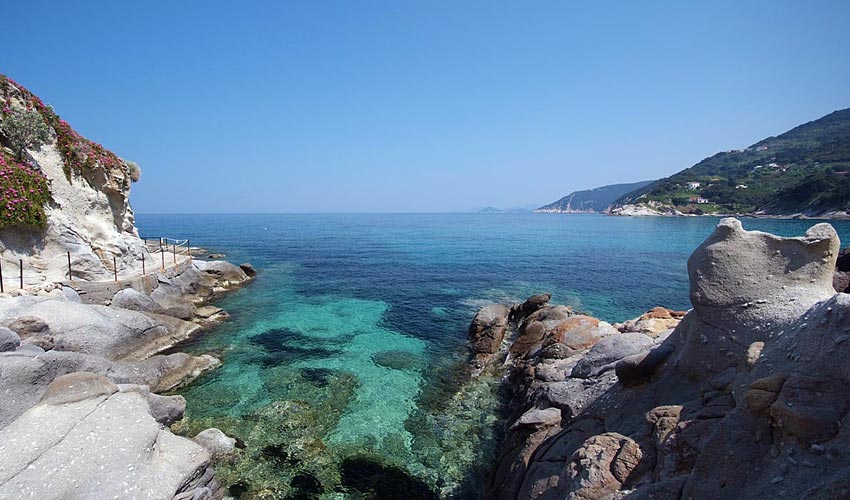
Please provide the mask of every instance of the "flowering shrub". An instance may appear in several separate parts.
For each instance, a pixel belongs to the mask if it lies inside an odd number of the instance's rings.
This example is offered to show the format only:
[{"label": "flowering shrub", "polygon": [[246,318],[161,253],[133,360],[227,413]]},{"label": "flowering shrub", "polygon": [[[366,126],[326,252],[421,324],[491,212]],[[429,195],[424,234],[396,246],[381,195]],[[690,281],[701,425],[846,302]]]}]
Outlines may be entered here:
[{"label": "flowering shrub", "polygon": [[57,147],[63,157],[66,177],[70,180],[72,172],[77,172],[85,177],[98,165],[107,169],[119,168],[129,174],[126,164],[116,155],[102,146],[81,136],[73,130],[69,124],[58,116],[51,106],[44,104],[40,98],[4,75],[0,75],[0,95],[4,98],[5,104],[0,110],[0,119],[4,119],[13,112],[9,105],[12,86],[16,87],[20,92],[26,108],[40,113],[45,123],[54,129],[57,135]]},{"label": "flowering shrub", "polygon": [[21,226],[39,228],[46,227],[47,217],[43,206],[50,200],[49,188],[47,179],[42,172],[27,165],[16,161],[10,156],[0,151],[0,228],[12,226]]}]

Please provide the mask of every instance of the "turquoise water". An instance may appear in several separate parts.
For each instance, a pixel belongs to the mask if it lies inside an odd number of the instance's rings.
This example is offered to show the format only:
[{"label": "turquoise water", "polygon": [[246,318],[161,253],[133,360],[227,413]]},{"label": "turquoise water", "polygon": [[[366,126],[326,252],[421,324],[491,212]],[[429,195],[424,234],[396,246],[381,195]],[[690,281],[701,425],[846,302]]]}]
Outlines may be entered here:
[{"label": "turquoise water", "polygon": [[[251,262],[260,272],[253,285],[230,294],[219,304],[233,315],[230,321],[182,348],[194,353],[213,352],[223,357],[224,366],[179,392],[187,398],[186,433],[214,425],[244,440],[247,446],[238,461],[218,469],[235,495],[251,498],[393,498],[402,490],[408,498],[476,498],[498,436],[495,426],[496,397],[493,384],[462,385],[466,327],[480,303],[517,299],[548,290],[556,300],[612,322],[631,318],[656,305],[688,309],[686,263],[688,255],[715,228],[717,218],[622,218],[588,215],[497,214],[361,215],[139,215],[137,219],[142,235],[185,238],[236,263]],[[813,221],[748,219],[744,227],[800,236]],[[850,222],[836,222],[838,233],[850,242]]]}]

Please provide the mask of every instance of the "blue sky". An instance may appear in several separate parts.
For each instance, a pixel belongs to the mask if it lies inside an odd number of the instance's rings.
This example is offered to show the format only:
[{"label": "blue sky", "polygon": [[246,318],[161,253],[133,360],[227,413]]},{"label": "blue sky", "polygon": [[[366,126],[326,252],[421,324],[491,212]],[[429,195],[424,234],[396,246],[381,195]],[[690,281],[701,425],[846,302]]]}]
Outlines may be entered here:
[{"label": "blue sky", "polygon": [[850,104],[850,1],[578,2],[428,2],[420,1],[294,2],[42,2],[37,0],[4,4],[1,38],[0,70],[36,92],[80,132],[142,166],[143,178],[133,189],[132,202],[137,212],[356,212],[459,211],[490,205],[503,208],[543,205],[573,190],[667,176],[720,150],[742,147]]}]

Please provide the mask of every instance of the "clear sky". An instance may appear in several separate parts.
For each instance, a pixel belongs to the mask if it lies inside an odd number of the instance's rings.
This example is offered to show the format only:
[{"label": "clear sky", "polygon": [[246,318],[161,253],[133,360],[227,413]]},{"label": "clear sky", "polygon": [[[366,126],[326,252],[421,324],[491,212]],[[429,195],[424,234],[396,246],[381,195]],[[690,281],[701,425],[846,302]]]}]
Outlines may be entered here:
[{"label": "clear sky", "polygon": [[577,189],[663,177],[721,150],[742,147],[850,104],[850,1],[622,1],[500,2],[374,1],[230,2],[200,1],[120,2],[5,2],[2,9],[0,70],[37,93],[83,134],[142,166],[142,180],[133,187],[132,202],[137,212],[353,212],[460,211],[490,205],[502,208],[543,205]]}]

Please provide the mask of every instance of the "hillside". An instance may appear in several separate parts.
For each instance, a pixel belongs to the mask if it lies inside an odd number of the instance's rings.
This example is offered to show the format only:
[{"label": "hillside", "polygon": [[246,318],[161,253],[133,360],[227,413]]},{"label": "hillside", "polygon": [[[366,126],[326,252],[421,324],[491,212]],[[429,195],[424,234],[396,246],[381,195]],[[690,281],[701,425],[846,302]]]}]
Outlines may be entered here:
[{"label": "hillside", "polygon": [[119,271],[137,266],[141,257],[146,251],[135,226],[134,215],[129,203],[130,186],[139,176],[138,166],[122,159],[101,145],[81,136],[48,105],[22,85],[0,74],[0,192],[0,260],[8,272],[18,269],[19,262],[23,259],[25,279],[61,280],[67,278],[68,258],[72,261],[76,279],[107,279],[112,276],[113,263],[117,264]]},{"label": "hillside", "polygon": [[632,183],[608,185],[589,190],[576,191],[554,202],[533,210],[537,213],[602,213],[616,200],[625,194],[641,188],[651,183],[651,180]]},{"label": "hillside", "polygon": [[625,194],[615,202],[616,207],[638,204],[659,211],[690,214],[732,213],[745,214],[828,216],[850,211],[850,109],[844,109],[799,126],[778,136],[765,139],[745,149],[721,152],[671,176]]}]

